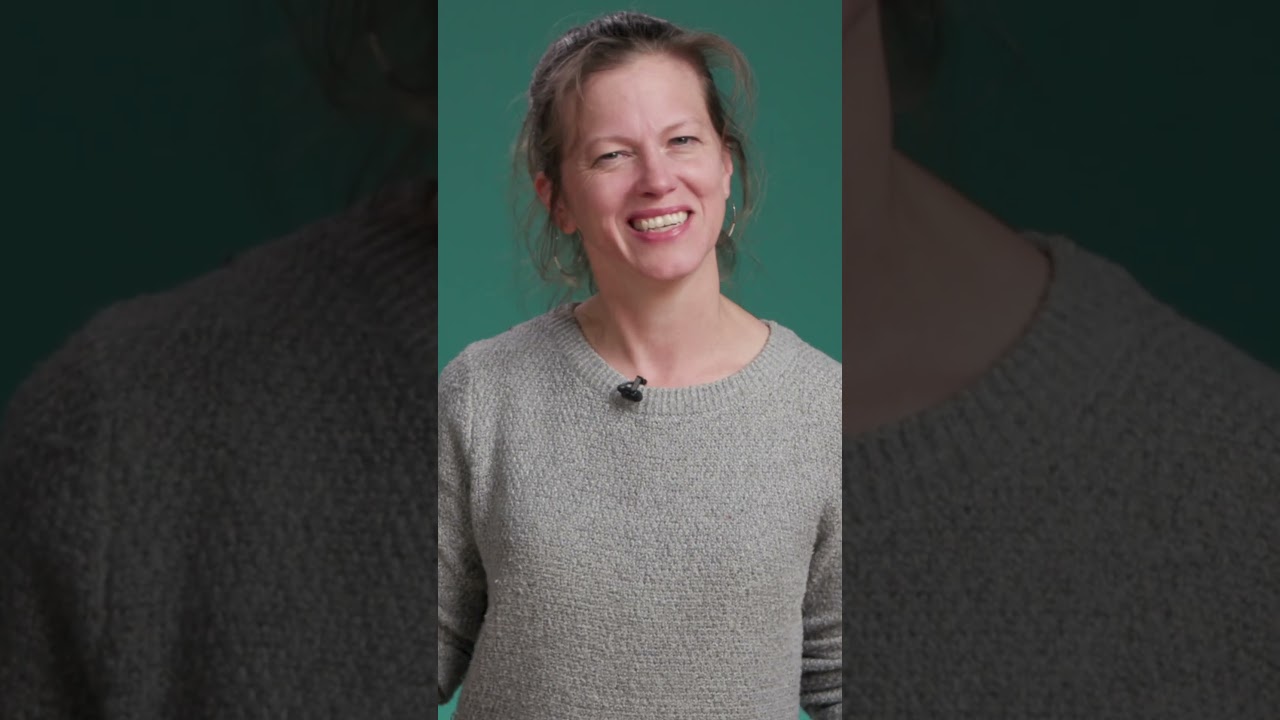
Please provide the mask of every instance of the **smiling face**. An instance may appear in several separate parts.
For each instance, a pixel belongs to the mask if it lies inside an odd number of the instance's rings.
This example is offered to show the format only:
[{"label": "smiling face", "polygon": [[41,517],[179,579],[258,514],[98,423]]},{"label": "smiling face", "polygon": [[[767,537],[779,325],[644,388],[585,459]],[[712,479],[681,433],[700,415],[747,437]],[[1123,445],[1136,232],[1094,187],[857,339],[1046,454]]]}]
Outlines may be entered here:
[{"label": "smiling face", "polygon": [[[562,192],[553,220],[565,235],[579,230],[597,286],[678,281],[700,271],[718,278],[715,248],[724,218],[733,169],[731,157],[714,129],[698,75],[685,61],[664,54],[644,54],[619,67],[591,75],[584,83],[582,101],[564,117],[571,130],[561,163]],[[544,205],[550,201],[550,180],[540,172],[534,183]]]}]

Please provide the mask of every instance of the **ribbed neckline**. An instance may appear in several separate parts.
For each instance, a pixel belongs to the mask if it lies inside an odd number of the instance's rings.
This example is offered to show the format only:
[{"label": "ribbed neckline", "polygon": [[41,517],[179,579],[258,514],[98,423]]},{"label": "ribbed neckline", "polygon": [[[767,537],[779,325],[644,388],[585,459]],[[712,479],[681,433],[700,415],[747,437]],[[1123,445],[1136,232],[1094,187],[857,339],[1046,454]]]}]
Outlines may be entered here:
[{"label": "ribbed neckline", "polygon": [[614,390],[619,384],[635,379],[622,376],[603,359],[587,341],[573,313],[574,303],[565,303],[543,316],[545,331],[585,386],[599,392],[617,407],[633,414],[650,416],[706,413],[766,400],[775,390],[786,369],[794,362],[796,352],[803,343],[792,331],[772,320],[762,320],[770,329],[769,337],[760,352],[744,367],[732,375],[710,383],[678,388],[643,387],[643,400],[634,402],[624,399]]},{"label": "ribbed neckline", "polygon": [[[1083,409],[1094,398],[1106,376],[1126,350],[1137,285],[1123,269],[1085,251],[1065,237],[1029,232],[1023,234],[1051,258],[1052,277],[1039,309],[1023,335],[976,383],[936,405],[914,415],[844,439],[847,488],[872,493],[908,494],[914,491],[928,492],[928,487],[889,487],[862,479],[858,474],[891,471],[895,478],[926,478],[944,469],[949,478],[968,471],[973,474],[1029,452],[1039,455],[1061,448],[1066,429],[1078,421]],[[889,497],[855,497],[858,507],[876,507]]]}]

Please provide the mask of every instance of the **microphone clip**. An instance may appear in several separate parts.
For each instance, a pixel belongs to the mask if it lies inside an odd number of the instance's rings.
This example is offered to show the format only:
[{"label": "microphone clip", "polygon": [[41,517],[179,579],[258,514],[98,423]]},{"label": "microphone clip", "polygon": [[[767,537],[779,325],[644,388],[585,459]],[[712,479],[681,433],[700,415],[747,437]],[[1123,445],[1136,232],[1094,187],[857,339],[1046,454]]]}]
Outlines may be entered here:
[{"label": "microphone clip", "polygon": [[643,395],[639,387],[647,384],[647,380],[641,376],[637,376],[635,380],[631,381],[625,382],[617,386],[617,391],[625,398],[634,402],[638,402],[643,399]]}]

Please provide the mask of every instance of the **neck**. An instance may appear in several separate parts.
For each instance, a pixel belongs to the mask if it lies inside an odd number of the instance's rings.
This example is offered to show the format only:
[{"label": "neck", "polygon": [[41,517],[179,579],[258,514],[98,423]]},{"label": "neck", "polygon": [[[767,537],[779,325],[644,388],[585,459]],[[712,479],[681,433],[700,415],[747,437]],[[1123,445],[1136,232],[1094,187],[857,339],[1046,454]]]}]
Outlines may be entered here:
[{"label": "neck", "polygon": [[927,235],[912,228],[913,208],[922,186],[909,163],[894,149],[892,133],[893,122],[889,81],[880,28],[879,2],[871,2],[845,29],[843,43],[842,234],[843,326],[844,356],[846,364],[867,357],[868,349],[882,349],[901,318],[889,313],[892,303],[918,304],[904,292],[923,284],[907,275],[919,273],[930,255],[917,247]]},{"label": "neck", "polygon": [[843,157],[843,349],[846,433],[854,433],[920,411],[953,394],[979,376],[1024,329],[1048,280],[1047,260],[1025,240],[955,190],[896,151],[892,140],[892,113],[888,79],[880,33],[878,3],[871,3],[871,9],[847,28],[843,44],[844,121]]},{"label": "neck", "polygon": [[744,315],[767,333],[767,328],[719,293],[718,273],[712,256],[710,269],[716,274],[711,283],[698,276],[709,274],[701,270],[679,282],[666,285],[657,292],[652,287],[644,291],[601,280],[599,292],[575,308],[575,315],[588,342],[606,362],[627,377],[643,375],[651,387],[674,387],[697,384],[730,374],[746,363],[735,363],[745,330]]},{"label": "neck", "polygon": [[842,205],[843,351],[847,379],[857,381],[849,372],[857,373],[860,363],[872,364],[872,355],[885,355],[896,325],[904,319],[894,305],[919,305],[908,293],[924,284],[907,276],[918,273],[927,254],[912,248],[922,236],[909,230],[910,212],[900,210],[920,184],[907,182],[902,171],[906,163],[893,147],[891,96],[880,26],[879,2],[871,2],[861,14],[847,24],[842,45],[843,119]]}]

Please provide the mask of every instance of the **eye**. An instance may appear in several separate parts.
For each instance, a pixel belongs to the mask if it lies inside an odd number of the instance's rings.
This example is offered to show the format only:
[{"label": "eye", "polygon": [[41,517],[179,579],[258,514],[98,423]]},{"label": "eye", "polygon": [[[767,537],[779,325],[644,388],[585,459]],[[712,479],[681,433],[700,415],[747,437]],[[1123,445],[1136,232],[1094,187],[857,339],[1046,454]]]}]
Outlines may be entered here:
[{"label": "eye", "polygon": [[602,155],[595,159],[595,163],[597,163],[614,160],[620,158],[622,154],[622,151],[614,151]]},{"label": "eye", "polygon": [[672,139],[672,143],[678,146],[683,146],[691,144],[699,140],[693,136],[679,136]]}]

